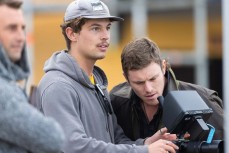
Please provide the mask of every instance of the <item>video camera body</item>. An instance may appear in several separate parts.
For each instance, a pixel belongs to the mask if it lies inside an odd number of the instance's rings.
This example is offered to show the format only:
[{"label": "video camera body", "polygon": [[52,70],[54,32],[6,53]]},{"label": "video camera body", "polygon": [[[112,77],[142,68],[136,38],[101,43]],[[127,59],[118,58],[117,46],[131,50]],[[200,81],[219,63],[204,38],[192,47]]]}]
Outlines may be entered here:
[{"label": "video camera body", "polygon": [[[202,140],[209,134],[210,130],[208,125],[205,121],[211,116],[213,112],[211,108],[209,108],[196,91],[186,90],[184,91],[172,91],[168,93],[165,97],[159,96],[158,99],[163,109],[163,117],[162,119],[163,123],[170,133],[177,134],[178,140],[174,142],[180,148],[177,153],[224,153],[223,140],[214,140],[209,143],[209,142]],[[187,131],[190,135],[189,140],[182,139]]]}]

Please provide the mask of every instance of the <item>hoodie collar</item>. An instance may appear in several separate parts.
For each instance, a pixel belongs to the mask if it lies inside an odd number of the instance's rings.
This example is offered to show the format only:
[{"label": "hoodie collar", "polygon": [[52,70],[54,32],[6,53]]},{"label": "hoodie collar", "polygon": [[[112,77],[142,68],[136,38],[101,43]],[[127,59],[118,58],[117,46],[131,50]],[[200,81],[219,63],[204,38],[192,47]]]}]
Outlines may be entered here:
[{"label": "hoodie collar", "polygon": [[[46,73],[50,71],[60,71],[65,74],[69,77],[83,85],[90,88],[94,88],[94,86],[91,82],[89,78],[86,73],[82,70],[77,62],[66,50],[62,50],[62,51],[55,52],[46,62],[44,68],[44,70]],[[102,86],[107,87],[108,82],[105,74],[103,71],[103,70],[96,66],[94,66],[93,72],[95,80],[98,83]]]},{"label": "hoodie collar", "polygon": [[29,70],[29,66],[27,58],[26,50],[25,49],[25,45],[22,52],[22,54],[21,59],[17,62],[15,63],[10,60],[3,47],[0,44],[0,77],[2,77],[6,79],[7,80],[12,81],[27,80],[30,72]]}]

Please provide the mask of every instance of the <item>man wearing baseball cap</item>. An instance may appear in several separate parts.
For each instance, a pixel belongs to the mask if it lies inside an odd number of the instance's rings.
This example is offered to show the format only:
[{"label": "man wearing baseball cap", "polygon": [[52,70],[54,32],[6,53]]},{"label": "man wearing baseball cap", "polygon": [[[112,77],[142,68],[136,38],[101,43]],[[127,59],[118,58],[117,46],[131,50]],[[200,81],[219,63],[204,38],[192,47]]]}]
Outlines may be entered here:
[{"label": "man wearing baseball cap", "polygon": [[140,139],[136,141],[132,141],[124,135],[123,131],[118,124],[110,103],[110,99],[107,90],[107,79],[105,74],[99,67],[95,66],[96,61],[104,58],[110,43],[110,29],[113,21],[122,21],[122,18],[110,15],[108,7],[102,1],[96,0],[76,0],[69,4],[66,10],[64,18],[64,22],[61,26],[63,34],[66,40],[67,50],[63,50],[55,53],[46,62],[44,68],[45,74],[39,84],[36,105],[46,116],[50,116],[56,119],[62,126],[65,132],[67,140],[64,145],[63,153],[118,153],[163,153],[168,152],[175,153],[178,147],[169,140],[174,140],[175,136],[171,134],[161,134],[158,132],[153,136],[146,139]]}]

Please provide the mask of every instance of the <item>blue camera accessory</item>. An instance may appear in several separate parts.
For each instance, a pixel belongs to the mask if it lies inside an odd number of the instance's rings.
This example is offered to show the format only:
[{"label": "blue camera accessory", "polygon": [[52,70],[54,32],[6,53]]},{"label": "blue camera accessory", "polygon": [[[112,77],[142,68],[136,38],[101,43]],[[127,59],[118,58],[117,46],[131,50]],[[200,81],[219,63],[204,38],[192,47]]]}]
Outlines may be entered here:
[{"label": "blue camera accessory", "polygon": [[215,129],[212,125],[208,124],[207,125],[210,129],[210,131],[208,135],[207,142],[207,143],[211,143],[215,132]]}]

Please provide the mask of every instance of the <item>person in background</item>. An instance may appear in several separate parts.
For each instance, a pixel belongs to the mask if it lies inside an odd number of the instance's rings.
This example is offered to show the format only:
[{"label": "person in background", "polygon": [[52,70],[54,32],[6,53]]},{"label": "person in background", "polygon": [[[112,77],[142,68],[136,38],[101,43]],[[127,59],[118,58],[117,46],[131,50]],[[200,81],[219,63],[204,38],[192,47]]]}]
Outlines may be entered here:
[{"label": "person in background", "polygon": [[[110,43],[110,30],[111,26],[114,21],[122,21],[123,19],[119,17],[111,16],[108,7],[102,1],[96,0],[75,0],[69,4],[66,10],[64,18],[64,22],[61,26],[66,42],[67,48],[68,49],[56,52],[46,61],[44,68],[45,73],[40,82],[37,89],[37,96],[36,107],[47,116],[53,117],[61,124],[64,129],[67,141],[64,146],[63,152],[70,153],[143,153],[164,153],[166,152],[175,153],[178,147],[169,140],[175,140],[176,136],[168,133],[161,135],[160,132],[146,139],[141,139],[133,141],[126,137],[120,127],[117,123],[115,115],[111,106],[109,96],[107,90],[107,79],[105,73],[99,67],[95,66],[96,61],[104,58]],[[164,132],[167,132],[164,127]]]},{"label": "person in background", "polygon": [[193,84],[177,80],[167,60],[161,58],[159,49],[156,43],[147,38],[139,38],[128,43],[124,48],[121,54],[121,61],[123,73],[127,81],[114,87],[109,93],[114,111],[117,117],[118,124],[123,128],[125,134],[132,140],[136,140],[140,138],[145,138],[150,136],[157,132],[163,126],[162,119],[162,109],[157,99],[160,96],[166,96],[169,91],[178,90],[196,90],[209,107],[213,109],[213,115],[206,121],[215,127],[216,131],[213,139],[223,139],[223,107],[222,100],[218,97],[217,92],[198,85]]},{"label": "person in background", "polygon": [[28,103],[28,98],[25,91],[27,80],[29,76],[29,67],[26,55],[25,38],[25,22],[21,7],[23,1],[15,0],[0,0],[0,22],[1,20],[0,29],[0,153],[30,153],[28,152],[36,153],[57,153],[61,150],[65,137],[61,126],[53,119],[46,117],[35,108]]}]

